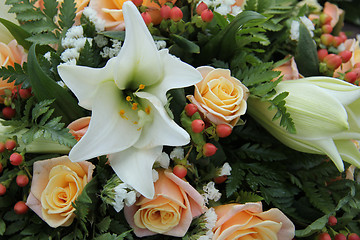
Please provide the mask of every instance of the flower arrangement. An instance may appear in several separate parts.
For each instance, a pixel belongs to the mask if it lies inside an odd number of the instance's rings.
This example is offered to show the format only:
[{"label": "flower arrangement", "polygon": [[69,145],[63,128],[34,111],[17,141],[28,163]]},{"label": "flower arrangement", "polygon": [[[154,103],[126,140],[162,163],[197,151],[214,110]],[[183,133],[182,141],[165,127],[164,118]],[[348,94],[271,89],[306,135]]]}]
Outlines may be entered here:
[{"label": "flower arrangement", "polygon": [[0,39],[0,107],[0,237],[6,239],[151,239],[216,240],[225,239],[290,240],[294,239],[345,240],[359,239],[360,195],[359,175],[360,161],[359,143],[360,137],[360,41],[343,33],[345,11],[330,2],[320,4],[316,1],[228,0],[224,1],[200,0],[134,0],[130,1],[98,0],[30,0],[0,0]]}]

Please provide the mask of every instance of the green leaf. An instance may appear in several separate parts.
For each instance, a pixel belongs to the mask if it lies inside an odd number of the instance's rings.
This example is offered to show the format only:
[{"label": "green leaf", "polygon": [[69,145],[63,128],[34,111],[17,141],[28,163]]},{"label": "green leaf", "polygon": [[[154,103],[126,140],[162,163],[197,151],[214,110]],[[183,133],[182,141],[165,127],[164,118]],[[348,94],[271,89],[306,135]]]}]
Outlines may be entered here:
[{"label": "green leaf", "polygon": [[36,35],[31,35],[33,36],[27,38],[25,39],[33,43],[42,45],[55,44],[59,42],[59,40],[54,33],[50,32],[46,32],[44,33],[40,33]]},{"label": "green leaf", "polygon": [[295,56],[295,60],[300,73],[304,76],[307,77],[312,76],[316,76],[320,75],[319,70],[319,62],[317,52],[316,45],[305,25],[302,23],[300,23],[299,35],[299,39],[296,50]]},{"label": "green leaf", "polygon": [[109,229],[111,222],[112,221],[110,216],[108,216],[103,219],[97,224],[96,225],[96,226],[102,234],[103,233],[105,232]]},{"label": "green leaf", "polygon": [[241,163],[237,163],[231,166],[232,168],[231,174],[226,182],[226,196],[229,197],[239,189],[241,185],[241,182],[244,180],[245,174],[244,170],[241,167]]},{"label": "green leaf", "polygon": [[240,191],[239,194],[238,199],[240,200],[236,201],[243,204],[245,203],[250,202],[258,202],[263,200],[263,197],[260,196],[252,192]]},{"label": "green leaf", "polygon": [[20,45],[24,47],[27,51],[30,48],[31,44],[31,42],[26,40],[27,38],[31,36],[31,34],[26,31],[19,26],[5,19],[1,18],[0,17],[0,22],[6,27]]},{"label": "green leaf", "polygon": [[79,58],[77,62],[77,65],[92,67],[98,67],[101,59],[101,57],[99,53],[99,51],[93,49],[88,41],[86,40],[84,47],[84,48],[81,49]]},{"label": "green leaf", "polygon": [[2,235],[4,234],[6,229],[6,225],[3,219],[1,217],[0,220],[0,236],[4,236]]},{"label": "green leaf", "polygon": [[176,44],[184,51],[191,53],[200,53],[200,48],[198,45],[191,41],[181,36],[176,34],[172,34],[171,37],[171,38],[175,43]]},{"label": "green leaf", "polygon": [[74,1],[75,0],[64,0],[62,4],[61,4],[59,17],[60,19],[59,24],[63,29],[67,28],[71,28],[75,22],[74,20],[76,15],[75,13],[76,11],[76,5]]},{"label": "green leaf", "polygon": [[58,10],[58,1],[54,0],[48,0],[44,1],[44,10],[43,10],[46,15],[51,19],[53,19],[56,14],[57,14]]},{"label": "green leaf", "polygon": [[207,43],[201,50],[201,54],[199,55],[199,59],[209,59],[216,58],[225,59],[229,59],[232,54],[234,54],[234,46],[236,46],[236,35],[241,26],[253,20],[266,19],[265,17],[258,13],[251,11],[243,11],[235,17],[235,19],[228,25],[218,33],[211,39]]},{"label": "green leaf", "polygon": [[66,90],[59,85],[52,79],[44,73],[39,65],[35,52],[36,45],[34,45],[29,49],[28,62],[28,72],[30,79],[32,90],[36,98],[40,101],[52,99],[56,99],[52,105],[55,109],[54,114],[57,116],[62,116],[62,119],[65,124],[69,124],[70,122],[83,116],[82,114],[82,110],[77,104],[77,102],[73,96]]}]

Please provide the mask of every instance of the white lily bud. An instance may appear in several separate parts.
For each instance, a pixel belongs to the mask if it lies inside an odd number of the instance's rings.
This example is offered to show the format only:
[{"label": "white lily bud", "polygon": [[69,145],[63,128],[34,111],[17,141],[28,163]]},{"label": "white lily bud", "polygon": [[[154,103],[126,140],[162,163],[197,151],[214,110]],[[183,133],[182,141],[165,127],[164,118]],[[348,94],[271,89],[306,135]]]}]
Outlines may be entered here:
[{"label": "white lily bud", "polygon": [[268,111],[270,104],[255,98],[248,99],[248,113],[275,137],[284,144],[298,151],[315,154],[322,154],[327,155],[335,164],[339,171],[344,171],[343,160],[360,168],[360,154],[355,145],[350,139],[360,140],[360,87],[348,83],[338,79],[327,77],[310,77],[301,79],[285,81],[278,84],[276,88],[277,93],[285,92],[289,92],[288,96],[285,100],[287,109],[295,124],[296,130],[296,134],[291,134],[278,124],[280,120],[272,121],[274,115],[274,111]]}]

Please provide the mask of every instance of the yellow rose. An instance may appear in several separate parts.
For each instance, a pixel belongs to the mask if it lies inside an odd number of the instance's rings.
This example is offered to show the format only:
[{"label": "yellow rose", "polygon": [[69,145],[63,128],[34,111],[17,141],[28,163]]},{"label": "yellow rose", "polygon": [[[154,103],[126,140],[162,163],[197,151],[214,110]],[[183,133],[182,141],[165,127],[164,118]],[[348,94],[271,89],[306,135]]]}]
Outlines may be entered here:
[{"label": "yellow rose", "polygon": [[238,80],[230,75],[230,70],[222,69],[216,69],[206,66],[196,69],[203,75],[203,80],[196,84],[194,96],[187,96],[190,101],[197,106],[199,111],[203,114],[206,119],[215,124],[229,124],[234,127],[242,115],[245,114],[247,107],[246,101],[249,95],[249,91],[245,85],[244,85]]},{"label": "yellow rose", "polygon": [[215,211],[217,215],[217,221],[213,230],[214,233],[213,240],[228,240],[237,239],[256,240],[260,239],[277,240],[292,240],[295,233],[295,225],[279,210],[274,208],[264,212],[262,210],[262,205],[260,201],[256,203],[236,204],[228,204],[215,207]]},{"label": "yellow rose", "polygon": [[35,162],[33,166],[33,176],[30,193],[27,200],[26,205],[30,208],[50,226],[54,228],[61,226],[69,226],[72,222],[75,216],[74,211],[76,209],[71,205],[81,193],[86,184],[92,179],[92,174],[95,167],[92,163],[86,161],[77,163],[71,162],[67,156],[61,156],[63,157],[54,158],[42,161]]},{"label": "yellow rose", "polygon": [[139,198],[135,204],[129,207],[125,206],[124,211],[125,216],[130,226],[134,229],[134,233],[139,237],[154,235],[158,233],[171,236],[180,237],[185,235],[194,217],[201,215],[205,211],[203,197],[187,182],[179,178],[167,169],[166,171],[159,171],[159,178],[155,183],[155,195],[153,199],[148,199],[143,196]]}]

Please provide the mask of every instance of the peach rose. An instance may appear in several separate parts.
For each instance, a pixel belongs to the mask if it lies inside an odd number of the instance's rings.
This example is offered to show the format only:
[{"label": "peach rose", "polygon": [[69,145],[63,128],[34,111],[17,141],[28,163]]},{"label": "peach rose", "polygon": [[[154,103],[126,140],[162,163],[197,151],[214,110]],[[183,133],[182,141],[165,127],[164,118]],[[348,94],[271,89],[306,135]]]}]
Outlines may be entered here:
[{"label": "peach rose", "polygon": [[300,77],[299,71],[298,71],[296,63],[293,56],[287,62],[273,69],[275,71],[280,71],[282,76],[283,76],[282,80],[292,80],[299,79]]},{"label": "peach rose", "polygon": [[249,95],[249,91],[245,85],[244,85],[238,80],[230,75],[230,70],[224,69],[217,69],[207,66],[197,68],[203,77],[203,80],[196,84],[194,96],[187,96],[190,101],[198,107],[199,111],[203,114],[206,119],[215,124],[228,124],[234,127],[242,115],[245,114],[247,107],[246,101]]},{"label": "peach rose", "polygon": [[105,21],[105,29],[108,30],[112,30],[121,31],[125,29],[125,25],[122,10],[122,6],[124,2],[125,2],[130,0],[118,0],[120,1],[114,0],[90,0],[89,7],[93,9],[97,12],[98,17],[99,17]]},{"label": "peach rose", "polygon": [[51,227],[55,228],[61,226],[69,226],[72,222],[75,216],[74,212],[75,210],[72,204],[81,193],[86,184],[92,179],[93,171],[95,167],[92,163],[86,161],[75,163],[69,160],[68,156],[61,156],[63,157],[54,158],[42,161],[35,162],[33,166],[33,176],[30,193],[27,200],[26,205],[30,208]]},{"label": "peach rose", "polygon": [[292,240],[295,234],[295,225],[279,210],[274,208],[264,212],[262,210],[262,205],[260,201],[256,203],[236,204],[228,204],[215,207],[215,211],[218,217],[213,231],[214,233],[213,240],[223,240],[240,239],[255,240],[259,239],[280,240]]},{"label": "peach rose", "polygon": [[142,196],[137,201],[135,204],[129,207],[125,206],[124,211],[126,219],[130,226],[134,229],[134,233],[139,237],[154,235],[158,233],[177,237],[181,237],[185,235],[194,217],[201,215],[205,210],[203,197],[187,182],[179,178],[167,169],[166,171],[159,171],[159,178],[155,184],[155,195],[153,199],[148,199]]},{"label": "peach rose", "polygon": [[70,123],[67,127],[67,128],[71,130],[69,131],[75,138],[78,141],[82,138],[87,131],[88,129],[91,117],[84,117],[79,119],[78,119]]},{"label": "peach rose", "polygon": [[333,28],[336,25],[339,20],[340,16],[345,13],[344,12],[343,10],[337,7],[338,6],[329,2],[326,2],[323,9],[323,12],[328,15],[332,18],[330,24]]},{"label": "peach rose", "polygon": [[[26,61],[27,55],[24,51],[24,48],[18,44],[16,40],[12,40],[9,44],[5,44],[1,42],[0,43],[0,65],[1,67],[8,66],[14,66],[15,62],[21,65]],[[4,95],[5,94],[4,90],[7,89],[12,90],[14,87],[14,81],[10,83],[7,82],[7,80],[1,79],[0,84],[0,96]],[[0,103],[3,103],[3,99],[4,98],[0,97]]]}]

